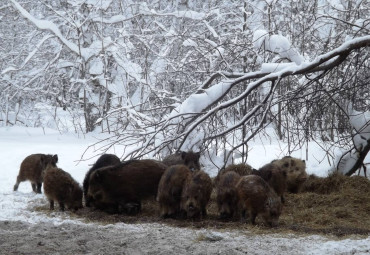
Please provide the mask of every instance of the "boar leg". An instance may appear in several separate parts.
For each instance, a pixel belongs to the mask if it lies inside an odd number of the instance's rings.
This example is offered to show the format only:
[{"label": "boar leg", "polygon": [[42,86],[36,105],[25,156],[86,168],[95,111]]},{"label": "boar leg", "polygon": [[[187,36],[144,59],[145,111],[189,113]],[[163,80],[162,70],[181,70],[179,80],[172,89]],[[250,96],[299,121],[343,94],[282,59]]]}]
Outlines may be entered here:
[{"label": "boar leg", "polygon": [[255,222],[255,221],[257,214],[258,213],[252,212],[250,214],[250,220],[253,225],[257,224]]},{"label": "boar leg", "polygon": [[246,210],[244,209],[242,210],[241,211],[241,221],[243,224],[246,220]]},{"label": "boar leg", "polygon": [[37,183],[37,193],[41,193],[39,194],[43,193],[41,191],[42,183]]},{"label": "boar leg", "polygon": [[163,219],[168,217],[169,213],[168,206],[166,205],[160,204],[160,217],[163,218]]},{"label": "boar leg", "polygon": [[14,186],[13,190],[16,191],[17,191],[19,184],[21,181],[19,177],[18,175],[17,180]]},{"label": "boar leg", "polygon": [[59,202],[60,210],[63,211],[65,210],[65,207],[63,202]]},{"label": "boar leg", "polygon": [[54,210],[54,201],[53,200],[49,200],[50,204],[50,210]]},{"label": "boar leg", "polygon": [[284,205],[285,201],[285,198],[282,194],[281,196],[281,201]]},{"label": "boar leg", "polygon": [[37,193],[36,187],[36,183],[32,182],[31,181],[31,185],[34,192]]},{"label": "boar leg", "polygon": [[201,213],[202,217],[206,217],[207,215],[207,211],[205,207],[203,208],[202,209]]}]

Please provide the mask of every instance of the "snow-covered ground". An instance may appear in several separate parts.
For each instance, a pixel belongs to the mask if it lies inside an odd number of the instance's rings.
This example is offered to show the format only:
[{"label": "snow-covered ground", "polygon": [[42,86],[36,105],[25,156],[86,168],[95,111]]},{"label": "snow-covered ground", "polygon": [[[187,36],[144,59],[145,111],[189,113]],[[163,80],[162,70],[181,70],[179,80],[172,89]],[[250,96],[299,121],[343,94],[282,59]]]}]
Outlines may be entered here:
[{"label": "snow-covered ground", "polygon": [[[11,253],[29,253],[28,249],[33,249],[31,253],[43,252],[65,254],[96,254],[100,253],[155,254],[191,253],[198,254],[267,254],[370,254],[370,237],[352,237],[340,240],[333,237],[314,235],[279,234],[263,235],[256,235],[248,231],[235,231],[221,232],[205,229],[197,230],[182,228],[181,230],[161,224],[126,224],[122,222],[105,226],[95,223],[86,224],[81,220],[69,217],[69,213],[56,211],[47,215],[42,212],[35,212],[30,209],[35,204],[46,205],[46,199],[43,194],[33,194],[29,181],[21,183],[17,192],[12,191],[18,173],[20,164],[24,158],[30,154],[37,153],[58,154],[59,160],[58,166],[71,174],[81,184],[86,172],[97,158],[93,156],[99,153],[91,149],[86,152],[83,162],[79,160],[89,144],[96,143],[96,137],[90,134],[84,137],[78,137],[72,134],[60,135],[57,131],[48,129],[12,127],[11,128],[1,127],[0,132],[0,157],[1,161],[0,176],[0,241],[0,247]],[[277,157],[285,156],[281,152],[285,145],[276,141],[269,142],[266,138],[262,145],[259,139],[250,145],[248,163],[257,168]],[[316,144],[309,144],[307,167],[308,173],[314,173],[320,176],[325,176],[330,168],[328,160],[323,160],[323,152]],[[305,152],[298,151],[291,155],[305,159]],[[40,239],[37,247],[31,247],[32,240]],[[53,242],[65,247],[59,248],[52,246]],[[209,170],[210,175],[215,175],[216,171]]]}]

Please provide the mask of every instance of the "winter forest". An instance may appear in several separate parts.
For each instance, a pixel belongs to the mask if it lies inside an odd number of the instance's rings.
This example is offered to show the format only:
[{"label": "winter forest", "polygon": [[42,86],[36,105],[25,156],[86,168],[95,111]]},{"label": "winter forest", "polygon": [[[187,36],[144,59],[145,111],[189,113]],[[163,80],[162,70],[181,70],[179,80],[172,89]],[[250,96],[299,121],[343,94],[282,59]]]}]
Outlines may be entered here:
[{"label": "winter forest", "polygon": [[[130,0],[2,0],[0,7],[0,126],[17,126],[53,128],[61,133],[74,132],[82,135],[93,131],[106,133],[109,137],[96,143],[104,151],[117,144],[126,149],[119,155],[123,159],[150,157],[160,158],[178,150],[201,151],[203,157],[207,158],[220,168],[228,162],[246,162],[248,158],[248,142],[258,136],[269,136],[272,129],[277,137],[287,143],[286,156],[308,143],[315,141],[327,152],[327,159],[333,168],[350,176],[359,169],[365,171],[367,164],[364,160],[370,149],[370,2],[365,0],[250,0],[246,1],[222,0],[207,1],[201,0],[134,1]],[[333,150],[341,150],[341,156],[334,155]]]}]

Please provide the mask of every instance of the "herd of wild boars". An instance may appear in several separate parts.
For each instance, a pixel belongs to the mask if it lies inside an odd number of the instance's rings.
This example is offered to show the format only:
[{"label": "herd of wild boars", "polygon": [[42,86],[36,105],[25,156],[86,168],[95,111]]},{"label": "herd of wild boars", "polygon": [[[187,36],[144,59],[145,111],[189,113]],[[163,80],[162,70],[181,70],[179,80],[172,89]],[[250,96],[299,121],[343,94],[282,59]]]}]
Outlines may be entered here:
[{"label": "herd of wild boars", "polygon": [[27,157],[22,162],[14,189],[16,191],[20,182],[30,180],[34,192],[41,193],[41,186],[44,182],[44,193],[50,203],[50,209],[54,210],[54,202],[58,203],[61,210],[65,209],[76,210],[83,207],[83,199],[86,207],[91,207],[111,213],[121,213],[136,215],[142,210],[142,199],[149,199],[156,200],[159,205],[159,216],[163,218],[177,218],[204,219],[207,215],[207,206],[210,200],[213,188],[215,192],[219,220],[231,220],[240,219],[244,221],[247,215],[253,225],[258,215],[267,225],[274,227],[278,225],[278,221],[285,199],[284,192],[299,192],[301,186],[307,178],[305,167],[305,161],[288,156],[278,160],[273,161],[257,170],[246,164],[239,164],[231,165],[221,170],[213,181],[208,174],[201,170],[199,162],[200,154],[190,151],[170,155],[162,161],[150,159],[121,161],[118,157],[112,154],[103,154],[87,172],[82,187],[74,180],[70,174],[57,167],[58,155],[33,154]]}]

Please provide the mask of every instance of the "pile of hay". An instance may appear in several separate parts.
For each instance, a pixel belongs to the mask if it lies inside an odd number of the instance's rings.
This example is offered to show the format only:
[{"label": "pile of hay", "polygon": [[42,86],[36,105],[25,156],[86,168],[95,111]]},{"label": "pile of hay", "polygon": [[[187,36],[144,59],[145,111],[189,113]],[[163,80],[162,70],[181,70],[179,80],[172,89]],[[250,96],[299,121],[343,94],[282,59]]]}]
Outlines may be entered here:
[{"label": "pile of hay", "polygon": [[326,178],[321,178],[311,175],[303,186],[301,193],[297,194],[287,194],[287,202],[281,217],[282,224],[295,230],[301,230],[305,232],[312,232],[333,233],[337,235],[356,234],[370,234],[370,181],[366,178],[358,176],[349,177],[338,174],[333,174]]},{"label": "pile of hay", "polygon": [[[225,222],[218,220],[216,200],[215,192],[212,193],[211,200],[207,208],[208,212],[207,219],[200,220],[161,219],[159,216],[159,207],[156,201],[153,200],[143,201],[142,207],[142,211],[139,215],[133,216],[118,214],[110,214],[89,208],[83,208],[83,209],[71,214],[88,222],[96,222],[109,224],[118,222],[133,223],[153,223],[157,222],[166,224],[177,227],[208,228],[222,230],[238,229],[240,230],[247,229],[259,233],[275,233],[288,232],[326,234],[333,234],[337,236],[344,236],[353,234],[366,235],[370,235],[370,181],[362,176],[347,177],[339,174],[335,174],[325,178],[310,176],[305,184],[301,193],[297,194],[286,194],[286,202],[279,223],[279,227],[274,229],[263,226],[263,221],[257,216],[257,225],[253,226],[249,224],[241,224],[238,218],[232,221]],[[48,204],[44,204],[40,210],[48,213]]]}]

